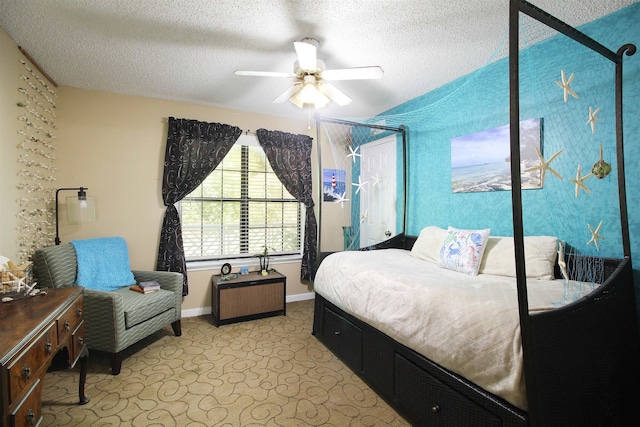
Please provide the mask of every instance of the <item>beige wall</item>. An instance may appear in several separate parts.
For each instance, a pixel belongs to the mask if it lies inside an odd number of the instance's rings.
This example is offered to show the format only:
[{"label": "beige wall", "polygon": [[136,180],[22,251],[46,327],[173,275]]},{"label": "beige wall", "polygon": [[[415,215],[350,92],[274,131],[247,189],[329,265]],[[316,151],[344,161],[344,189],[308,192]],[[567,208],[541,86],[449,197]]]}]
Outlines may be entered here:
[{"label": "beige wall", "polygon": [[[235,125],[244,130],[263,128],[313,136],[307,128],[307,123],[204,106],[63,87],[59,89],[58,125],[59,129],[58,187],[89,187],[87,194],[95,197],[98,213],[96,222],[70,226],[62,216],[60,222],[60,237],[64,243],[72,239],[117,235],[124,237],[128,243],[132,269],[154,269],[161,226],[165,208],[161,196],[161,181],[166,141],[168,116]],[[218,269],[188,272],[190,291],[183,304],[183,310],[198,310],[210,307],[210,278]],[[287,278],[287,295],[309,293],[310,289],[299,281],[300,263],[275,265]]]},{"label": "beige wall", "polygon": [[[332,252],[344,250],[343,226],[351,226],[350,212],[351,208],[350,202],[343,205],[339,203],[331,202],[322,202],[320,226],[320,252]],[[343,163],[337,164],[334,155],[334,151],[327,135],[323,132],[321,136],[321,143],[322,169],[344,169]],[[350,189],[351,177],[351,171],[348,167],[346,177],[347,189]],[[334,140],[334,147],[337,143]]]},{"label": "beige wall", "polygon": [[17,224],[17,206],[16,199],[20,196],[17,187],[18,181],[17,175],[18,169],[17,159],[18,153],[16,146],[19,141],[17,133],[20,127],[20,123],[17,119],[20,112],[16,105],[19,98],[17,89],[20,85],[19,74],[25,70],[19,61],[22,56],[13,40],[0,28],[0,88],[0,254],[14,260],[18,259]]}]

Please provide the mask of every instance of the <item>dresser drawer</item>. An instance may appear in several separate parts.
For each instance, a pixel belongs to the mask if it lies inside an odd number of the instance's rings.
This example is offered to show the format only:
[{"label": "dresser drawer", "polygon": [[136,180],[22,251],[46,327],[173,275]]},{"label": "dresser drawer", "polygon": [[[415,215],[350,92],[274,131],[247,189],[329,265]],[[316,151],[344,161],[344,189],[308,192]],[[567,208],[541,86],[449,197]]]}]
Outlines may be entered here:
[{"label": "dresser drawer", "polygon": [[33,426],[39,423],[41,416],[41,400],[40,402],[41,390],[43,384],[40,379],[36,379],[28,392],[22,400],[15,407],[10,416],[12,426]]},{"label": "dresser drawer", "polygon": [[322,334],[324,339],[325,345],[331,350],[356,372],[361,372],[363,367],[363,336],[362,329],[325,306],[323,314]]},{"label": "dresser drawer", "polygon": [[395,381],[396,385],[395,400],[400,411],[406,415],[409,420],[415,422],[419,421],[430,426],[478,426],[497,427],[502,426],[501,420],[493,414],[456,391],[401,355],[396,352],[395,363]]},{"label": "dresser drawer", "polygon": [[66,310],[57,318],[57,323],[58,343],[62,343],[78,326],[83,317],[83,300],[81,296]]},{"label": "dresser drawer", "polygon": [[38,374],[39,371],[57,348],[57,337],[56,324],[52,322],[44,331],[35,337],[26,347],[9,365],[9,391],[10,402],[15,402],[19,396]]},{"label": "dresser drawer", "polygon": [[74,366],[85,343],[85,324],[83,320],[74,332],[72,336],[72,343],[71,348],[72,346],[70,357],[70,365]]}]

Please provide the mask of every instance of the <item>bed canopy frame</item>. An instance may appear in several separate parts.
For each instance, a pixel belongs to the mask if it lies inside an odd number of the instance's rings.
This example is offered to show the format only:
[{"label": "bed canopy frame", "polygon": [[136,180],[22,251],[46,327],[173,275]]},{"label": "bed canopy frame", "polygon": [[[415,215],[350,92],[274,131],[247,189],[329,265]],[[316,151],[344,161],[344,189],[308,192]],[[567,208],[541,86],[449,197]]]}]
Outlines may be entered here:
[{"label": "bed canopy frame", "polygon": [[[626,44],[613,52],[586,35],[524,0],[510,0],[509,19],[509,106],[513,229],[519,317],[529,412],[520,414],[517,409],[513,411],[515,421],[503,420],[506,425],[623,425],[634,412],[640,385],[640,346],[631,260],[624,165],[622,86],[622,56],[633,56],[636,50],[634,45]],[[604,258],[603,262],[604,278],[600,287],[583,299],[546,312],[529,314],[524,251],[524,237],[520,151],[520,64],[519,37],[520,13],[572,39],[615,64],[615,143],[623,259]],[[402,138],[404,208],[401,234],[377,245],[372,248],[401,247],[410,248],[416,237],[406,235],[407,193],[407,169],[406,130],[403,125],[396,128],[361,122],[316,117],[319,142],[323,124],[339,124],[349,126],[361,126],[400,134]],[[564,257],[569,267],[570,258],[596,258],[583,255],[571,254]],[[318,157],[322,174],[322,156],[318,147]],[[318,234],[319,261],[323,258]],[[320,211],[320,228],[322,223],[322,215]]]},{"label": "bed canopy frame", "polygon": [[[599,310],[595,300],[599,298],[620,298],[622,307],[633,308],[634,297],[624,169],[622,89],[622,60],[624,55],[631,56],[637,51],[634,45],[625,44],[615,53],[579,31],[524,0],[511,0],[509,14],[509,80],[510,102],[510,139],[513,219],[518,303],[530,426],[557,424],[564,414],[581,412],[580,417],[593,425],[603,425],[616,419],[616,414],[629,413],[631,396],[635,394],[637,371],[633,367],[639,353],[635,313],[628,310],[622,313]],[[621,275],[627,283],[626,289],[610,295],[597,292],[589,297],[595,301],[580,309],[582,314],[571,317],[575,327],[575,346],[563,345],[564,352],[557,354],[553,348],[559,336],[554,336],[553,323],[561,320],[560,312],[571,311],[573,304],[550,312],[532,315],[529,311],[524,256],[524,240],[520,160],[520,135],[519,22],[521,12],[592,50],[615,64],[615,93],[616,143],[621,232],[624,258],[617,267],[612,264],[610,274]],[[585,391],[584,398],[590,401],[584,402],[576,395],[568,395],[565,387],[545,387],[543,382],[578,382]],[[566,360],[562,369],[540,374],[540,370],[545,367],[542,359],[551,360],[551,353]],[[634,379],[616,391],[615,386],[622,375],[628,375]],[[584,352],[589,341],[596,341],[597,351]],[[629,328],[626,343],[624,334],[616,333],[615,328]],[[585,372],[584,364],[594,367],[593,372]],[[611,355],[611,361],[596,360]],[[613,356],[616,351],[627,356],[619,357]],[[631,367],[630,371],[624,373],[624,367]],[[560,407],[558,411],[552,410],[553,406]],[[590,360],[579,362],[582,357]],[[616,363],[623,371],[619,373]]]},{"label": "bed canopy frame", "polygon": [[[399,136],[401,144],[403,166],[402,177],[402,203],[404,207],[402,211],[401,228],[400,233],[394,237],[394,241],[404,236],[406,228],[407,210],[406,208],[407,198],[407,135],[407,128],[403,125],[395,127],[378,124],[361,123],[353,121],[335,118],[326,118],[316,115],[317,140],[321,141],[322,135],[321,133],[323,125],[338,125],[353,128],[365,128],[379,132]],[[319,182],[323,182],[323,173],[322,155],[319,143],[317,145],[317,154],[319,166]],[[318,264],[328,253],[323,252],[321,248],[322,234],[319,229],[317,242],[319,255]],[[322,202],[319,206],[318,224],[320,229],[322,226]],[[319,200],[322,200],[323,196],[321,188]]]}]

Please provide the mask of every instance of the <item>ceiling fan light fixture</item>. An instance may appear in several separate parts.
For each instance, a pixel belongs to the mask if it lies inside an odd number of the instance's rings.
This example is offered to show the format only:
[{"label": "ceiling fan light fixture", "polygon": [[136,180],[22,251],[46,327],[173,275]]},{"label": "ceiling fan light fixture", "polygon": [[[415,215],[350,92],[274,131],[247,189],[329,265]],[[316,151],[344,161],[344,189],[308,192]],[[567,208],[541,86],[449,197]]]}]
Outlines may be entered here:
[{"label": "ceiling fan light fixture", "polygon": [[302,110],[306,105],[311,105],[318,109],[327,106],[331,101],[331,99],[321,92],[318,88],[318,83],[314,81],[307,81],[302,88],[293,94],[288,100]]},{"label": "ceiling fan light fixture", "polygon": [[330,98],[319,92],[317,98],[315,102],[315,108],[318,109],[326,107],[330,102]]},{"label": "ceiling fan light fixture", "polygon": [[346,106],[353,100],[337,88],[329,83],[328,80],[353,80],[382,78],[383,72],[382,67],[372,66],[342,69],[327,70],[324,62],[317,57],[318,40],[311,38],[305,38],[300,41],[294,42],[297,58],[294,64],[294,73],[282,73],[259,71],[236,71],[235,74],[245,76],[280,77],[295,78],[294,84],[277,97],[273,102],[278,103],[289,101],[301,109],[306,105],[310,107],[321,108],[332,102],[340,106]]},{"label": "ceiling fan light fixture", "polygon": [[319,97],[320,93],[317,88],[315,83],[305,83],[300,91],[300,98],[304,103],[315,104]]}]

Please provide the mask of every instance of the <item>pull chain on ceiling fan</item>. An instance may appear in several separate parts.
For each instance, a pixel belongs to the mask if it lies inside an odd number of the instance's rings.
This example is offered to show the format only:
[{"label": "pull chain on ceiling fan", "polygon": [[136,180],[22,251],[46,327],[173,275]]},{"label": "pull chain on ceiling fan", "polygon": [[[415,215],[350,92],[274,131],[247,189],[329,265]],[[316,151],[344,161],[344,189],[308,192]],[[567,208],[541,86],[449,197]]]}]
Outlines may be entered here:
[{"label": "pull chain on ceiling fan", "polygon": [[325,107],[331,100],[340,106],[348,105],[353,100],[327,81],[344,80],[377,79],[382,77],[383,71],[381,67],[377,66],[356,67],[343,69],[325,70],[325,63],[317,58],[317,50],[319,43],[315,38],[305,38],[300,41],[293,42],[297,55],[297,60],[294,64],[294,73],[258,71],[235,71],[236,75],[246,76],[292,78],[296,80],[294,84],[274,100],[273,103],[281,103],[288,100],[301,109],[308,104],[313,105],[317,108]]}]

